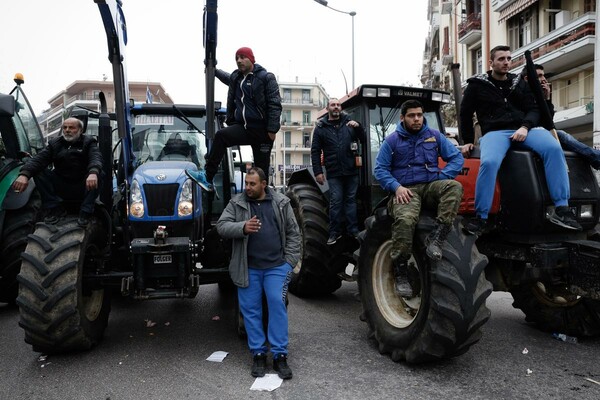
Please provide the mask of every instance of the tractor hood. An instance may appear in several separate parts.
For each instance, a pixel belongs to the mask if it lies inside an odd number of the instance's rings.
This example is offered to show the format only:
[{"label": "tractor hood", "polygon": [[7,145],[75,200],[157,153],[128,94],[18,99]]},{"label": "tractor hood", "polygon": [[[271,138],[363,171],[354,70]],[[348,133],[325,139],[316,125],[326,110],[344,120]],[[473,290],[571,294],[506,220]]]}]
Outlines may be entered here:
[{"label": "tractor hood", "polygon": [[145,163],[136,169],[133,177],[141,184],[155,184],[181,182],[185,181],[186,177],[185,172],[186,169],[196,170],[197,168],[194,163],[187,161],[151,161]]}]

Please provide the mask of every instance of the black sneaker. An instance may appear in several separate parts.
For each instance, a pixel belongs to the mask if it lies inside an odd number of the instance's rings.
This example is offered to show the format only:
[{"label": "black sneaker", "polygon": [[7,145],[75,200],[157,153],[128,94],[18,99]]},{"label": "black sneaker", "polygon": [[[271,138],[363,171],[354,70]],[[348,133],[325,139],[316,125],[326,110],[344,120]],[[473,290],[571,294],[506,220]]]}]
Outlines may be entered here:
[{"label": "black sneaker", "polygon": [[56,224],[59,220],[67,215],[66,211],[63,206],[58,206],[48,210],[46,215],[43,221],[47,224]]},{"label": "black sneaker", "polygon": [[253,356],[253,363],[252,367],[251,374],[254,377],[264,377],[266,372],[266,358],[267,360],[266,354],[263,353],[259,353]]},{"label": "black sneaker", "polygon": [[481,235],[487,227],[487,220],[480,217],[475,217],[470,220],[463,228],[463,232],[469,235]]},{"label": "black sneaker", "polygon": [[552,223],[566,229],[581,231],[583,229],[581,225],[577,222],[573,213],[571,209],[567,206],[557,206],[548,219]]},{"label": "black sneaker", "polygon": [[80,211],[79,216],[77,222],[78,226],[83,227],[87,226],[89,223],[89,221],[93,214],[82,211]]},{"label": "black sneaker", "polygon": [[327,245],[332,245],[336,243],[341,237],[341,235],[334,235],[330,236],[327,242]]},{"label": "black sneaker", "polygon": [[291,379],[293,375],[291,370],[287,363],[287,356],[283,354],[276,356],[273,360],[273,369],[278,372],[278,376],[282,379]]}]

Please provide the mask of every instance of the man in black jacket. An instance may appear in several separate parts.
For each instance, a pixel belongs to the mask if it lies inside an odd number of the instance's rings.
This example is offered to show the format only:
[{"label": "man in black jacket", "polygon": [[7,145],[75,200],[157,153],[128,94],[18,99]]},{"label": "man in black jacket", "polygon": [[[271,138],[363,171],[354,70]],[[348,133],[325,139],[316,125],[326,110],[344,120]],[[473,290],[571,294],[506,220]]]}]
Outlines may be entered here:
[{"label": "man in black jacket", "polygon": [[[42,198],[42,208],[46,210],[45,223],[55,224],[62,217],[67,215],[62,203],[65,200],[81,202],[79,217],[77,223],[81,226],[86,226],[93,213],[95,200],[98,195],[99,179],[102,169],[102,157],[95,138],[82,134],[83,122],[76,118],[67,118],[63,123],[61,136],[51,139],[46,147],[27,162],[21,169],[19,174],[12,187],[17,193],[25,190],[29,183],[29,179],[33,177],[37,188]],[[52,163],[53,169],[47,169]]]},{"label": "man in black jacket", "polygon": [[243,47],[236,51],[235,57],[238,68],[228,77],[221,71],[217,71],[217,78],[229,85],[227,100],[227,127],[217,131],[209,153],[208,159],[204,170],[185,172],[205,190],[212,191],[212,182],[227,148],[236,145],[251,145],[254,159],[254,164],[268,174],[271,152],[276,135],[280,128],[280,121],[282,109],[279,88],[275,76],[260,65],[255,62],[255,58],[251,48]]},{"label": "man in black jacket", "polygon": [[[556,132],[559,140],[564,150],[576,152],[581,156],[596,170],[600,170],[600,150],[595,149],[579,141],[574,137],[568,133],[562,130],[557,130]],[[541,86],[549,111],[553,117],[555,113],[555,109],[551,99],[552,92],[551,87],[545,76],[544,67],[539,64],[534,64],[534,67]],[[523,76],[526,82],[527,80],[525,68],[522,73]]]},{"label": "man in black jacket", "polygon": [[322,186],[325,182],[325,178],[321,164],[321,153],[322,151],[329,185],[330,198],[329,213],[330,220],[328,245],[334,245],[342,233],[342,224],[345,215],[347,233],[355,237],[358,235],[356,197],[359,180],[358,174],[359,170],[356,161],[358,154],[358,142],[364,140],[364,133],[359,123],[353,120],[346,114],[342,112],[341,104],[337,98],[330,98],[327,107],[328,114],[318,121],[313,133],[311,152],[311,158],[313,170],[317,182]]},{"label": "man in black jacket", "polygon": [[550,222],[567,229],[582,230],[568,206],[570,188],[565,157],[558,141],[554,139],[548,130],[539,127],[540,113],[529,87],[523,83],[520,76],[508,72],[511,64],[511,55],[509,46],[497,46],[491,50],[490,58],[491,70],[484,74],[470,77],[462,99],[460,115],[464,138],[463,155],[468,158],[473,147],[474,133],[472,119],[474,111],[481,127],[482,137],[479,142],[480,150],[480,167],[476,182],[475,205],[477,216],[466,225],[465,232],[472,234],[480,234],[485,228],[492,203],[497,174],[503,160],[510,147],[524,148],[535,151],[543,160],[549,192],[556,209],[549,218]]}]

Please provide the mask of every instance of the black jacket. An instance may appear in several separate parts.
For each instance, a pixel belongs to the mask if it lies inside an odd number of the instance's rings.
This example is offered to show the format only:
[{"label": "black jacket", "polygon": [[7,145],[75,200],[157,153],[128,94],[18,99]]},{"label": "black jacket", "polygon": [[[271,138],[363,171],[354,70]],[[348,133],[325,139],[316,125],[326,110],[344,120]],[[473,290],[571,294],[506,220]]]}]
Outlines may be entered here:
[{"label": "black jacket", "polygon": [[490,131],[511,129],[518,130],[522,125],[530,129],[539,125],[540,114],[533,95],[525,81],[518,75],[508,73],[508,78],[512,83],[509,95],[505,98],[502,93],[490,80],[491,70],[488,73],[474,76],[467,80],[468,84],[464,92],[461,104],[460,115],[463,143],[473,143],[474,139],[473,115],[475,111],[483,135]]},{"label": "black jacket", "polygon": [[346,125],[351,119],[347,114],[342,113],[337,127],[331,124],[327,115],[320,119],[317,123],[313,133],[311,151],[311,160],[314,173],[316,175],[323,173],[321,162],[321,150],[324,154],[324,160],[328,178],[358,174],[359,169],[355,166],[355,152],[351,150],[351,142],[364,141],[364,132],[362,127],[352,128]]},{"label": "black jacket", "polygon": [[51,139],[46,147],[27,162],[20,170],[20,174],[30,178],[41,172],[51,164],[53,164],[56,175],[68,182],[78,182],[86,179],[88,175],[92,173],[100,175],[102,168],[102,156],[98,146],[97,141],[94,137],[83,134],[75,142],[68,142],[61,136]]},{"label": "black jacket", "polygon": [[[228,125],[239,124],[244,124],[246,128],[262,129],[272,133],[278,132],[280,128],[280,122],[282,109],[279,88],[275,76],[258,64],[254,64],[253,72],[244,77],[237,69],[230,75],[229,79],[220,72],[216,76],[223,82],[229,82],[229,87],[227,99],[227,117],[226,121]],[[242,90],[239,84],[243,84],[245,89],[249,91],[249,96],[242,96]]]}]

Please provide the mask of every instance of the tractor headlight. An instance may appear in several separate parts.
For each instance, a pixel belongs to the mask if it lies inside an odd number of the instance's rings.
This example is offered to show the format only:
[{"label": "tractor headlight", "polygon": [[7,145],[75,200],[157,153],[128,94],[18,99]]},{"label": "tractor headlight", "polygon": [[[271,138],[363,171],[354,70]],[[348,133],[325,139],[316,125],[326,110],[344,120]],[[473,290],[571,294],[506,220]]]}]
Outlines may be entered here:
[{"label": "tractor headlight", "polygon": [[187,179],[182,186],[181,195],[180,193],[178,204],[178,216],[181,217],[190,215],[193,211],[193,202],[192,189],[193,187],[191,179]]},{"label": "tractor headlight", "polygon": [[141,189],[137,180],[133,180],[130,191],[130,208],[129,212],[131,216],[138,218],[142,218],[145,212],[142,197]]}]

